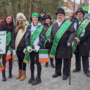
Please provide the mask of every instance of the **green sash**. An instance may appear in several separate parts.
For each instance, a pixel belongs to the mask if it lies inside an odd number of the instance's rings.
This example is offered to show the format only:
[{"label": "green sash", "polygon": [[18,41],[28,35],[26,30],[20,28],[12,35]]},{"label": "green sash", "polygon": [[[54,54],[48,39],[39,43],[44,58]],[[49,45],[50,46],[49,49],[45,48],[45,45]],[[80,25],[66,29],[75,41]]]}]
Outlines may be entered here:
[{"label": "green sash", "polygon": [[[35,31],[34,29],[34,31],[30,38],[30,47],[32,48],[33,45],[36,40],[39,36],[43,28],[42,24],[41,26],[37,27]],[[23,63],[24,61],[24,63],[29,64],[30,59],[29,58],[29,52],[26,52],[24,59]]]},{"label": "green sash", "polygon": [[47,31],[45,35],[46,39],[44,45],[45,48],[45,45],[48,39],[50,39],[51,30],[52,28],[52,24]]},{"label": "green sash", "polygon": [[[89,24],[90,20],[85,19],[81,24],[78,29],[77,32],[77,36],[79,39],[81,35],[87,26]],[[74,53],[77,46],[78,45],[77,41],[74,41],[72,48],[72,53]]]},{"label": "green sash", "polygon": [[[6,48],[8,46],[11,40],[11,32],[8,32],[7,36],[6,37]],[[0,60],[2,58],[2,54],[0,54]],[[8,49],[11,49],[10,45]]]},{"label": "green sash", "polygon": [[73,23],[69,21],[65,21],[61,26],[57,32],[55,36],[53,44],[51,49],[50,56],[51,58],[55,58],[56,49],[58,45],[58,43],[61,38],[68,28],[68,27]]}]

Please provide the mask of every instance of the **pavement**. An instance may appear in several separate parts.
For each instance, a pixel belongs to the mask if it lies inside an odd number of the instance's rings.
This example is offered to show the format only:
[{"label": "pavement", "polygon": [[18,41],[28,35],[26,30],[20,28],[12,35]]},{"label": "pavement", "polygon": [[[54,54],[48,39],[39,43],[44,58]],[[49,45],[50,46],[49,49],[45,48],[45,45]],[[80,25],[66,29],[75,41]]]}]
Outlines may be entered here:
[{"label": "pavement", "polygon": [[[8,63],[7,61],[6,70],[6,75],[7,81],[5,82],[2,81],[2,74],[0,71],[0,90],[90,90],[90,78],[85,75],[83,71],[83,67],[82,69],[79,73],[77,72],[78,73],[73,73],[73,69],[75,68],[75,59],[73,56],[71,64],[71,85],[69,85],[69,79],[68,79],[64,81],[62,80],[62,76],[60,76],[56,78],[52,78],[52,76],[55,72],[55,69],[51,68],[50,64],[49,63],[49,67],[46,68],[44,63],[42,63],[42,76],[41,74],[42,83],[35,86],[33,86],[30,84],[28,84],[28,81],[30,77],[30,65],[27,65],[27,69],[26,73],[27,77],[24,81],[16,80],[15,78],[18,73],[18,64],[16,63],[13,64],[13,70],[12,72],[13,76],[10,80],[10,78],[8,78]],[[37,67],[35,63],[35,77],[37,73],[36,72]]]}]

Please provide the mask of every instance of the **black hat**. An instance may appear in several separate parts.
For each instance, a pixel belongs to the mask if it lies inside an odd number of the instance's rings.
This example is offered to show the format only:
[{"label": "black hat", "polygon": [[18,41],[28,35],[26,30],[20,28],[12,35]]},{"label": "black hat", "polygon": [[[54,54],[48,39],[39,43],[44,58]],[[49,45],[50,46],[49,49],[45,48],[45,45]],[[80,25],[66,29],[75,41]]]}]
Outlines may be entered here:
[{"label": "black hat", "polygon": [[85,14],[82,8],[79,8],[76,13],[76,16],[78,12],[83,12],[81,13]]},{"label": "black hat", "polygon": [[50,15],[45,15],[44,21],[45,20],[48,18],[51,20],[51,19]]},{"label": "black hat", "polygon": [[64,14],[65,16],[65,12],[63,8],[59,8],[58,10],[57,8],[57,12],[56,15],[60,13]]},{"label": "black hat", "polygon": [[43,9],[41,9],[40,14],[41,12],[45,13],[45,10]]}]

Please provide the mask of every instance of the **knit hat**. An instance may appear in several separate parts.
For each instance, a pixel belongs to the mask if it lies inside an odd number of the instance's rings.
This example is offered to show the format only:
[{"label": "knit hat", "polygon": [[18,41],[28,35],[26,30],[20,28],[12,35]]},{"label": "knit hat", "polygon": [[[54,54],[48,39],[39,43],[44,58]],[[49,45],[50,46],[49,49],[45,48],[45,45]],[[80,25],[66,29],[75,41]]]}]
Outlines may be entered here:
[{"label": "knit hat", "polygon": [[22,13],[18,13],[16,19],[19,19],[17,18],[21,17],[24,19],[22,20],[26,20],[26,18],[24,14]]},{"label": "knit hat", "polygon": [[34,13],[31,15],[32,19],[35,15],[38,19],[39,18],[39,14],[38,13]]}]

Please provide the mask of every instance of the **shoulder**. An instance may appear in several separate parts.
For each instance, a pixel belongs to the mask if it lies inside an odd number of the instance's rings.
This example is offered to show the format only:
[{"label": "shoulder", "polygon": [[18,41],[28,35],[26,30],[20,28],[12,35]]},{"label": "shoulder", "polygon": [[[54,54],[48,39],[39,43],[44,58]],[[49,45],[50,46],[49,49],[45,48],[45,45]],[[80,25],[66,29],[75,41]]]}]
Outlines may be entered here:
[{"label": "shoulder", "polygon": [[28,32],[31,28],[31,24],[27,26],[26,25],[26,29]]},{"label": "shoulder", "polygon": [[59,23],[55,22],[52,24],[52,28],[58,26],[58,24]]}]

